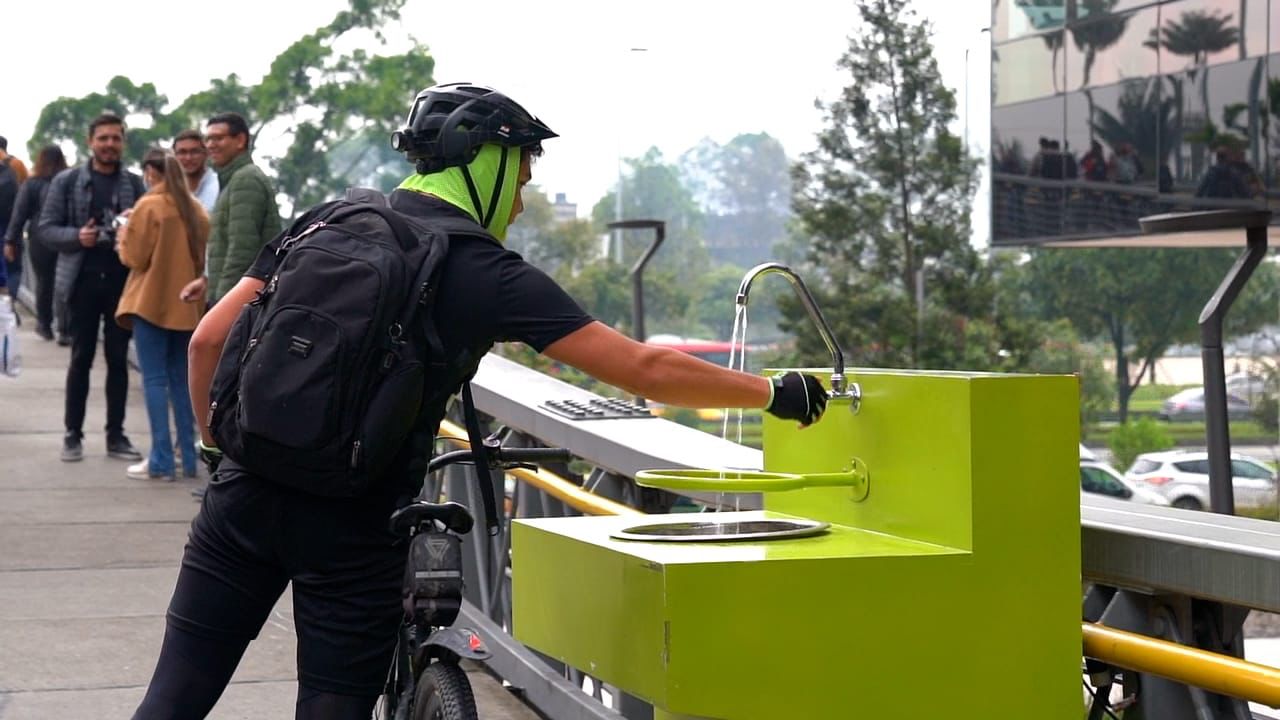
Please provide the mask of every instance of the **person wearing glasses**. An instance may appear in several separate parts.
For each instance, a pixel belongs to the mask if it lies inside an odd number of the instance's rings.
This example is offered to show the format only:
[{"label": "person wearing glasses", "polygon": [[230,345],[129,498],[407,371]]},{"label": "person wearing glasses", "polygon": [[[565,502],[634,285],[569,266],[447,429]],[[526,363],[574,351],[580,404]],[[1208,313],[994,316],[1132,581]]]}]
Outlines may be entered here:
[{"label": "person wearing glasses", "polygon": [[212,212],[219,194],[220,186],[217,173],[210,170],[207,163],[208,153],[201,133],[194,128],[183,131],[176,136],[172,145],[173,152],[183,172],[188,190],[204,208],[207,213]]},{"label": "person wearing glasses", "polygon": [[251,158],[251,138],[246,119],[237,112],[215,114],[206,124],[205,145],[221,188],[211,214],[211,231],[209,236],[206,275],[193,281],[183,288],[181,298],[188,302],[195,302],[204,296],[211,307],[236,284],[253,263],[258,252],[282,229],[273,184]]}]

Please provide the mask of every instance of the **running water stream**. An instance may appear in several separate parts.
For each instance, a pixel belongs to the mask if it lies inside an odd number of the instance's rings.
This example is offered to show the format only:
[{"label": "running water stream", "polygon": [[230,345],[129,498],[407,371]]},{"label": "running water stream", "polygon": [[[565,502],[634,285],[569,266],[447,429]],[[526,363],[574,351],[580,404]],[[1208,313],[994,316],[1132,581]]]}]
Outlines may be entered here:
[{"label": "running water stream", "polygon": [[[736,309],[730,343],[731,344],[728,368],[746,372],[746,356],[747,308],[745,303],[735,305]],[[723,413],[722,438],[741,444],[743,435],[743,408],[724,408]],[[717,494],[717,511],[725,506],[724,491]],[[740,494],[734,493],[734,511],[740,510]],[[731,416],[736,423],[736,431],[731,438],[730,432]],[[721,470],[721,478],[723,481],[725,471]]]}]

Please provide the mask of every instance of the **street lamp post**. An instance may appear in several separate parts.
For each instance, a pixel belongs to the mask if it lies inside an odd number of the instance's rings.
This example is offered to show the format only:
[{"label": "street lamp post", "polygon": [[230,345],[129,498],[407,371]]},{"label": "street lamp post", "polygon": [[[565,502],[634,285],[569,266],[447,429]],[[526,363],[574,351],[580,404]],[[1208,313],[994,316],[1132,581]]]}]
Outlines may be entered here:
[{"label": "street lamp post", "polygon": [[[623,152],[621,137],[619,135],[617,165],[617,189],[615,193],[615,223],[619,223],[623,220],[624,192]],[[621,263],[623,258],[622,251],[622,241],[621,228],[616,228],[613,234],[611,256]],[[632,54],[648,52],[648,47],[629,47],[627,58]],[[626,83],[620,83],[617,87],[625,87]],[[624,104],[619,102],[619,108]]]},{"label": "street lamp post", "polygon": [[[631,269],[630,273],[632,280],[633,295],[632,300],[632,335],[638,342],[645,343],[646,336],[644,322],[643,271],[665,238],[665,222],[659,220],[642,219],[614,222],[607,225],[609,229],[617,231],[620,237],[622,229],[653,229],[656,237]],[[644,398],[637,396],[635,401],[641,405],[645,404]]]}]

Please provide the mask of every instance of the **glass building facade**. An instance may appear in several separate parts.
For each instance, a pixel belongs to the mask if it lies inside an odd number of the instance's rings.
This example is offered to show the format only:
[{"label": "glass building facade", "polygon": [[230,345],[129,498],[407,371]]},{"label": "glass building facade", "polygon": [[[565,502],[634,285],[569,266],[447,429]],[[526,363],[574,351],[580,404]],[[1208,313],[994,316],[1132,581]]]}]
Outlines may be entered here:
[{"label": "glass building facade", "polygon": [[993,0],[992,133],[992,241],[997,246],[1137,234],[1139,217],[1155,213],[1214,208],[1265,207],[1280,212],[1280,0]]}]

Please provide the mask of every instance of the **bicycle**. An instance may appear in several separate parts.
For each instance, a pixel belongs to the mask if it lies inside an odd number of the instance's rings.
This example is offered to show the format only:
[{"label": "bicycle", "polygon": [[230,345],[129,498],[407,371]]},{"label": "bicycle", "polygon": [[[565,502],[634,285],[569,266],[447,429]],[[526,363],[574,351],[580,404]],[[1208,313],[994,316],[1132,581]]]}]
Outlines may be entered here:
[{"label": "bicycle", "polygon": [[[475,520],[467,507],[456,502],[434,503],[420,496],[415,502],[396,511],[389,520],[392,532],[409,540],[410,545],[403,592],[405,615],[399,630],[394,657],[376,716],[380,720],[478,720],[472,687],[460,663],[462,659],[484,660],[491,656],[479,635],[470,628],[452,626],[462,608],[462,538],[471,531]],[[484,440],[484,449],[478,454],[471,449],[447,452],[429,461],[428,475],[454,463],[475,461],[480,453],[490,470],[504,471],[516,468],[535,469],[534,462],[567,462],[571,456],[567,450],[558,448],[502,448],[496,434]]]}]

